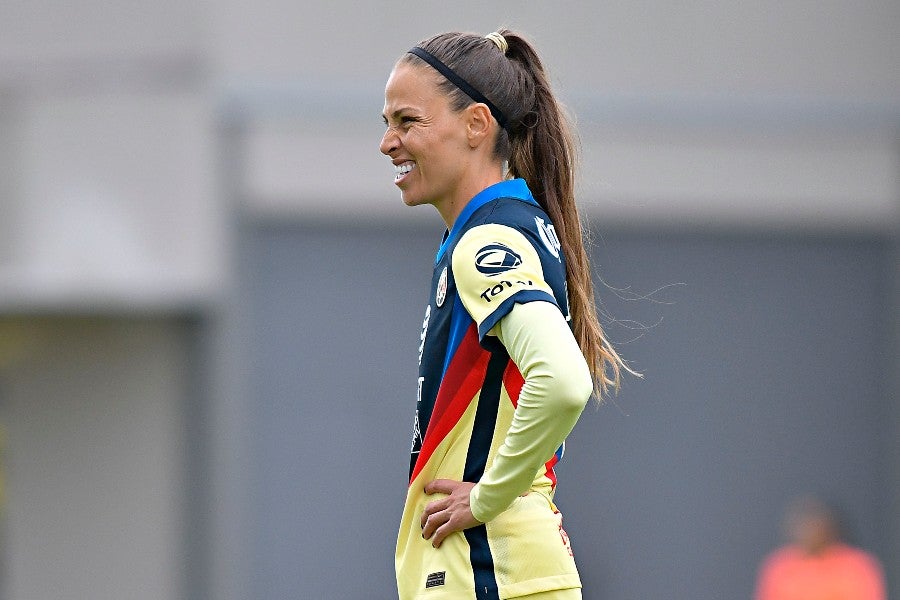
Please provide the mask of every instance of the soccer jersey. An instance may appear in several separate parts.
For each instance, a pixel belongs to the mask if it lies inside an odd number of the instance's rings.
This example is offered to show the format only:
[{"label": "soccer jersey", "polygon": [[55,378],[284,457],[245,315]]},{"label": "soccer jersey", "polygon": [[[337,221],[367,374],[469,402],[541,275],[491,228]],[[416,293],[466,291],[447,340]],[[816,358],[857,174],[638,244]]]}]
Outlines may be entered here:
[{"label": "soccer jersey", "polygon": [[490,332],[517,303],[540,301],[553,303],[568,316],[564,257],[551,221],[537,203],[521,178],[492,185],[471,200],[445,235],[435,260],[430,297],[425,313],[418,352],[419,367],[418,392],[410,460],[410,481],[397,545],[396,566],[400,598],[426,600],[473,598],[484,600],[515,597],[548,590],[580,587],[577,571],[559,513],[551,501],[556,481],[553,467],[561,456],[561,449],[536,470],[529,493],[514,499],[511,506],[483,525],[449,535],[438,550],[422,537],[420,518],[426,504],[435,498],[424,495],[424,485],[438,477],[477,483],[490,466],[509,429],[524,379],[504,347]]}]

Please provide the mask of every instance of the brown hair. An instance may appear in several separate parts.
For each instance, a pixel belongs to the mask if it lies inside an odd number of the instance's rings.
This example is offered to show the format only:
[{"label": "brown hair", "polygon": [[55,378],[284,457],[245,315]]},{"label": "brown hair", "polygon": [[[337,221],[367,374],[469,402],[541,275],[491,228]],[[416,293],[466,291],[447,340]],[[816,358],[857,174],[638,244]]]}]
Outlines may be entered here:
[{"label": "brown hair", "polygon": [[[553,93],[540,58],[530,43],[518,33],[503,29],[498,31],[509,45],[505,54],[494,40],[474,34],[453,32],[441,34],[420,42],[418,46],[437,58],[494,104],[506,118],[506,128],[499,128],[494,150],[496,157],[507,162],[510,176],[523,178],[541,207],[546,211],[556,229],[567,263],[566,275],[573,333],[593,375],[598,401],[609,388],[619,389],[621,369],[632,372],[606,338],[597,316],[589,260],[584,243],[582,225],[575,202],[575,169],[577,161],[577,146],[568,117]],[[441,85],[455,111],[461,110],[475,101],[446,79]],[[421,61],[419,57],[409,53],[399,60],[408,62]]]}]

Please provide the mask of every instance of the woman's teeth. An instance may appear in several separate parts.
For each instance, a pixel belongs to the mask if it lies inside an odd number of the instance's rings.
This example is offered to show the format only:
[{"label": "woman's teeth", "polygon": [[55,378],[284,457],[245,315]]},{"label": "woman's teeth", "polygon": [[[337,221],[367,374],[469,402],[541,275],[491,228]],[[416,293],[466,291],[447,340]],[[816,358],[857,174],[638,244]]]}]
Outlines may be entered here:
[{"label": "woman's teeth", "polygon": [[396,178],[398,179],[404,176],[412,170],[415,166],[415,164],[411,162],[407,162],[409,163],[404,163],[400,165],[395,166],[396,174]]}]

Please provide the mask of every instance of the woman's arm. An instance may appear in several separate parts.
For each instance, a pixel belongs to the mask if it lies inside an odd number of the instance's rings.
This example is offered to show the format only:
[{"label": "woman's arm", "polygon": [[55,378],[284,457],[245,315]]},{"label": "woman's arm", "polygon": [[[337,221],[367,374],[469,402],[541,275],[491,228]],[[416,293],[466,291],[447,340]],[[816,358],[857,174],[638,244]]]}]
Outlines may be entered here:
[{"label": "woman's arm", "polygon": [[529,489],[539,468],[551,458],[573,428],[593,390],[593,383],[586,361],[559,308],[549,302],[535,301],[516,305],[492,330],[503,344],[525,379],[510,428],[489,469],[470,492],[470,508],[477,521],[487,522],[508,508],[515,498]]},{"label": "woman's arm", "polygon": [[585,360],[562,314],[554,304],[542,300],[516,305],[492,330],[503,343],[525,379],[509,431],[492,464],[478,484],[441,479],[429,482],[424,490],[427,495],[439,493],[447,496],[431,502],[425,507],[421,520],[423,535],[437,548],[448,535],[493,519],[507,508],[517,496],[529,489],[539,469],[559,447],[574,426],[593,390],[593,383]]}]

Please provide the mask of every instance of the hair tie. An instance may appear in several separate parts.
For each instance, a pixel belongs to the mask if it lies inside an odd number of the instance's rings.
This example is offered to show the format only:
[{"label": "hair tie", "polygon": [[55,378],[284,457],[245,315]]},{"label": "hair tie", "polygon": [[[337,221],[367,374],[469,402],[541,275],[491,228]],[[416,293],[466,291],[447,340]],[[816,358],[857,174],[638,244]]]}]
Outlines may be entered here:
[{"label": "hair tie", "polygon": [[491,40],[498,48],[501,52],[505,55],[508,49],[508,43],[503,35],[496,31],[483,36],[487,39]]}]

